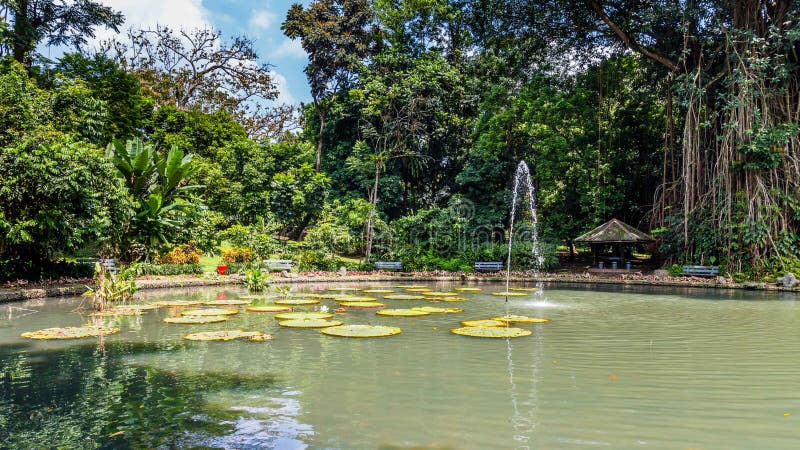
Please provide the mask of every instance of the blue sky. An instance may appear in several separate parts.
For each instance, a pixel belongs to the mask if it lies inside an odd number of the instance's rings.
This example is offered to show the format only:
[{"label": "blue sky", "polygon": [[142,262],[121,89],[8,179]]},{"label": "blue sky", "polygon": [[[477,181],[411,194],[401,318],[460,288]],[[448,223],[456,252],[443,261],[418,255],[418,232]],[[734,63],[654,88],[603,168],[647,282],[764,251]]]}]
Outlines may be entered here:
[{"label": "blue sky", "polygon": [[[122,13],[126,16],[125,28],[132,27],[152,26],[157,23],[177,28],[193,28],[210,25],[222,32],[223,37],[246,35],[255,41],[255,46],[261,61],[273,65],[274,77],[281,92],[277,102],[297,104],[310,101],[310,93],[303,69],[307,63],[307,58],[298,41],[290,41],[281,32],[280,27],[291,4],[299,1],[307,5],[309,0],[137,0],[98,0]],[[98,30],[98,39],[110,38],[111,32]]]}]

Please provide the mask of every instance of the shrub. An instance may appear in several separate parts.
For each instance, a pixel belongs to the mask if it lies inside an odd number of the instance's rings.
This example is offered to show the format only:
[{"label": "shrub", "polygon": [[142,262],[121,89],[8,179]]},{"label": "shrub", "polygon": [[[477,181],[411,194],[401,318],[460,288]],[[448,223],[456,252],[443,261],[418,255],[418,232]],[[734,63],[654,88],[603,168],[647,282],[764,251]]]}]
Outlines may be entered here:
[{"label": "shrub", "polygon": [[247,248],[237,247],[231,247],[233,248],[224,249],[222,252],[222,259],[226,264],[237,263],[248,263],[254,261],[255,258],[251,249]]},{"label": "shrub", "polygon": [[179,245],[160,258],[160,262],[168,264],[198,264],[202,255],[202,253],[193,242],[187,244]]},{"label": "shrub", "polygon": [[297,262],[299,270],[311,270],[334,271],[344,264],[337,258],[329,256],[322,252],[314,250],[310,250],[302,252],[297,255]]},{"label": "shrub", "polygon": [[748,274],[741,272],[736,272],[731,275],[731,277],[735,283],[742,283],[750,279],[750,277]]},{"label": "shrub", "polygon": [[678,277],[682,275],[683,271],[682,266],[674,264],[667,269],[670,277]]},{"label": "shrub", "polygon": [[243,280],[249,292],[262,292],[269,286],[269,274],[257,268],[246,270],[245,276]]}]

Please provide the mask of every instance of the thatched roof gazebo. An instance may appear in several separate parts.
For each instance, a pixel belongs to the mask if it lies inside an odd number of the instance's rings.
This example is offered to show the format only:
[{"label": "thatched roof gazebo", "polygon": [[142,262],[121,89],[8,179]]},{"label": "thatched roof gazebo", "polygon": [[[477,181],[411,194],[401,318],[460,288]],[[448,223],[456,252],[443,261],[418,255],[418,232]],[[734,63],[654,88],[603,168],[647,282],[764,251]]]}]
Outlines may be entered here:
[{"label": "thatched roof gazebo", "polygon": [[573,242],[580,243],[587,243],[591,246],[594,258],[594,263],[598,262],[598,257],[604,247],[609,245],[613,247],[613,256],[605,259],[622,262],[630,252],[629,251],[623,252],[623,249],[629,250],[629,247],[636,244],[648,244],[656,241],[653,237],[617,219],[611,219],[611,220],[576,238]]}]

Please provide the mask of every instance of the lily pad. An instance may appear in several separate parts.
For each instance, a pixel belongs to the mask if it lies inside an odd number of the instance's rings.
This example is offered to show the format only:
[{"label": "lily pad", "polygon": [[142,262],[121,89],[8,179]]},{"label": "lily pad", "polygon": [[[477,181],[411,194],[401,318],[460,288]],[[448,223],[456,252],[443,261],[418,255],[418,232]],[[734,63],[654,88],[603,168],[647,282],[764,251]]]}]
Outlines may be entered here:
[{"label": "lily pad", "polygon": [[357,296],[344,296],[333,299],[338,302],[373,302],[379,300],[375,297]]},{"label": "lily pad", "polygon": [[249,294],[247,295],[242,295],[238,296],[238,299],[261,300],[266,300],[271,299],[278,298],[278,296],[273,294]]},{"label": "lily pad", "polygon": [[325,290],[330,291],[351,292],[357,291],[361,291],[360,290],[359,288],[349,287],[330,287]]},{"label": "lily pad", "polygon": [[263,341],[272,339],[272,336],[259,331],[226,330],[221,330],[219,331],[210,331],[193,333],[185,335],[184,339],[196,341],[211,341],[220,340],[224,341],[238,339],[244,339],[252,341]]},{"label": "lily pad", "polygon": [[503,291],[501,292],[494,292],[490,295],[496,296],[505,297],[521,297],[530,295],[524,292]]},{"label": "lily pad", "polygon": [[412,309],[384,309],[376,312],[377,316],[378,315],[394,317],[412,317],[429,315],[431,313]]},{"label": "lily pad", "polygon": [[118,310],[123,310],[144,311],[149,310],[158,309],[158,306],[150,304],[132,304],[128,305],[113,305],[111,309]]},{"label": "lily pad", "polygon": [[423,292],[429,292],[433,290],[430,288],[424,287],[420,287],[422,288],[406,288],[405,291],[410,292],[422,293]]},{"label": "lily pad", "polygon": [[101,326],[85,326],[81,327],[50,328],[34,331],[21,333],[21,337],[40,340],[73,339],[93,337],[114,334],[119,332],[120,328]]},{"label": "lily pad", "polygon": [[480,327],[468,326],[466,327],[451,329],[451,332],[459,335],[476,337],[495,338],[510,338],[526,336],[531,334],[531,331],[519,328],[507,327]]},{"label": "lily pad", "polygon": [[342,325],[340,326],[330,327],[322,329],[320,333],[332,336],[357,338],[386,337],[396,335],[401,333],[401,329],[396,327],[365,325]]},{"label": "lily pad", "polygon": [[456,291],[461,292],[480,292],[484,291],[480,288],[470,287],[463,287],[459,288],[455,288]]},{"label": "lily pad", "polygon": [[184,300],[169,300],[165,301],[156,301],[149,304],[160,307],[177,307],[196,306],[201,305],[203,301],[197,300],[198,301]]},{"label": "lily pad", "polygon": [[273,301],[277,305],[310,305],[319,304],[321,301],[314,299],[281,299]]},{"label": "lily pad", "polygon": [[509,288],[509,291],[513,291],[530,292],[536,292],[540,290],[539,288]]},{"label": "lily pad", "polygon": [[250,312],[263,313],[272,313],[291,312],[292,308],[291,307],[276,305],[267,305],[263,306],[250,306],[245,309]]},{"label": "lily pad", "polygon": [[429,297],[454,297],[460,295],[456,292],[443,292],[429,291],[428,292],[424,292],[420,293],[424,296]]},{"label": "lily pad", "polygon": [[169,317],[164,319],[163,322],[173,324],[203,324],[220,322],[228,320],[228,316],[180,316],[178,317]]},{"label": "lily pad", "polygon": [[502,327],[506,326],[506,322],[496,320],[488,319],[481,320],[472,320],[462,321],[461,324],[466,327]]},{"label": "lily pad", "polygon": [[377,302],[343,302],[339,305],[355,309],[381,308],[387,306],[383,303]]},{"label": "lily pad", "polygon": [[200,309],[184,311],[181,315],[188,316],[210,316],[229,315],[238,314],[239,310],[235,309],[225,308],[203,308],[205,309]]},{"label": "lily pad", "polygon": [[425,299],[425,297],[421,295],[399,294],[395,294],[391,295],[386,295],[383,297],[384,299],[397,300],[421,300]]},{"label": "lily pad", "polygon": [[297,320],[310,319],[325,319],[333,317],[333,314],[329,313],[319,312],[288,312],[284,313],[275,314],[275,318],[281,320],[292,320],[299,319]]},{"label": "lily pad", "polygon": [[500,321],[506,323],[543,323],[550,322],[550,319],[542,318],[531,317],[519,315],[507,315],[499,317],[494,317],[490,320],[495,320]]},{"label": "lily pad", "polygon": [[432,314],[437,314],[454,313],[463,312],[463,310],[459,308],[447,308],[433,307],[427,306],[425,307],[416,307],[411,309],[415,311],[420,311]]},{"label": "lily pad", "polygon": [[430,289],[426,286],[422,285],[396,285],[395,288],[408,289],[420,289],[418,288]]},{"label": "lily pad", "polygon": [[440,297],[435,299],[439,301],[450,302],[462,302],[466,301],[466,299],[462,297],[446,297],[442,298]]},{"label": "lily pad", "polygon": [[212,301],[208,301],[203,303],[204,305],[217,306],[240,306],[249,305],[253,302],[246,300],[214,300]]},{"label": "lily pad", "polygon": [[364,293],[371,293],[376,294],[374,293],[381,294],[388,294],[393,293],[396,291],[389,289],[366,289],[361,291]]},{"label": "lily pad", "polygon": [[296,319],[292,320],[287,320],[279,322],[280,326],[292,328],[321,328],[334,326],[338,326],[344,324],[340,321],[331,321],[323,319]]},{"label": "lily pad", "polygon": [[107,317],[124,316],[137,315],[142,313],[138,310],[125,310],[107,309],[109,310],[96,311],[88,315],[95,317]]}]

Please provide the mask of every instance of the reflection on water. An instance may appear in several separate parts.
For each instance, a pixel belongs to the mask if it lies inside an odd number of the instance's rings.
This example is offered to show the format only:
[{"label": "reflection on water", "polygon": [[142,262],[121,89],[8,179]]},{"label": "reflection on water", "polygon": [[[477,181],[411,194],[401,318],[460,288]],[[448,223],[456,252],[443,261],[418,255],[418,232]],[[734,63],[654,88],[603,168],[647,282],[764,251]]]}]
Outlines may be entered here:
[{"label": "reflection on water", "polygon": [[[166,308],[142,315],[103,319],[122,328],[122,333],[98,339],[38,342],[18,338],[20,332],[53,326],[81,325],[87,318],[73,312],[80,299],[57,299],[2,306],[0,318],[0,448],[230,448],[517,449],[603,447],[614,448],[796,448],[800,401],[800,310],[793,296],[727,291],[569,288],[505,300],[486,294],[465,294],[464,313],[408,318],[381,317],[368,310],[352,310],[336,318],[345,322],[401,326],[403,334],[386,339],[341,339],[321,335],[315,330],[281,329],[270,314],[242,313],[229,323],[194,326],[162,325],[161,318],[180,311]],[[487,318],[505,313],[546,316],[552,323],[531,326],[532,336],[510,340],[486,340],[451,335],[448,330],[463,320]],[[274,334],[274,342],[187,342],[180,338],[188,332],[226,328],[253,329]],[[212,289],[147,292],[150,299],[238,298],[244,291]],[[385,301],[392,307],[424,306],[424,301]],[[294,290],[323,290],[323,285],[298,287]],[[454,287],[441,283],[436,290]],[[503,290],[499,284],[485,290]]]}]

